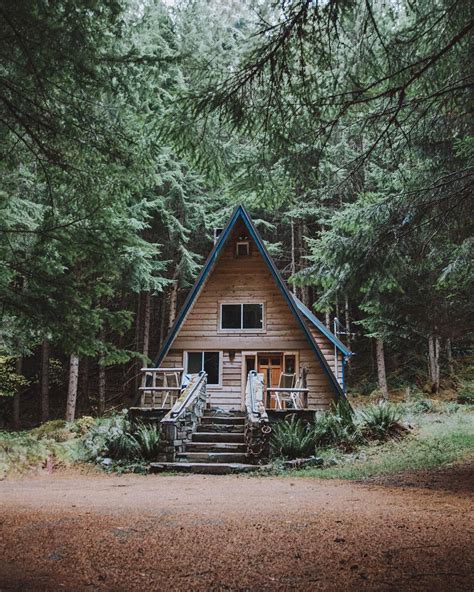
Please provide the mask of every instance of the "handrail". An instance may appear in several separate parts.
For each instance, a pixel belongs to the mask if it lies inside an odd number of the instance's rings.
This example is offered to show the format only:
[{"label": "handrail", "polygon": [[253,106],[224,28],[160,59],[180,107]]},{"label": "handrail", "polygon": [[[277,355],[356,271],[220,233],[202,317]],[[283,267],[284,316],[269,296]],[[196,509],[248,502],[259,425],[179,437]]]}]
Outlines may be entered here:
[{"label": "handrail", "polygon": [[264,381],[260,378],[255,370],[249,371],[246,388],[246,403],[247,415],[249,419],[258,420],[267,420],[268,416],[263,401]]},{"label": "handrail", "polygon": [[245,440],[249,457],[254,457],[260,461],[262,458],[268,456],[269,445],[268,445],[271,429],[268,417],[263,400],[264,396],[264,382],[262,374],[258,375],[256,370],[249,371],[246,388],[246,399],[245,399],[247,414],[245,425]]},{"label": "handrail", "polygon": [[174,422],[187,410],[200,393],[202,385],[207,382],[207,376],[206,372],[202,371],[199,374],[189,375],[189,382],[184,386],[178,399],[162,421],[163,422],[171,421]]}]

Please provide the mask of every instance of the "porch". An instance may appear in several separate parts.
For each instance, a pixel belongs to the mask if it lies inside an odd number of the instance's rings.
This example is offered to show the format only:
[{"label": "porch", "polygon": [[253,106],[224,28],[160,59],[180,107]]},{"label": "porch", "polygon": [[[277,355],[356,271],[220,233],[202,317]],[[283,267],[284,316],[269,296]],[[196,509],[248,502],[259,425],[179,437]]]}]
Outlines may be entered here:
[{"label": "porch", "polygon": [[[202,366],[195,367],[195,352],[183,352],[183,365],[174,367],[142,368],[142,384],[140,388],[140,406],[145,409],[171,409],[192,376],[200,372],[206,373],[208,377],[207,391],[208,395],[207,408],[220,408],[230,410],[243,410],[245,406],[245,395],[249,374],[256,371],[263,385],[262,406],[268,411],[304,410],[309,408],[308,404],[307,369],[300,366],[298,352],[255,352],[245,351],[237,352],[202,352]],[[209,354],[215,354],[212,368],[206,368],[206,361],[214,358]]]}]

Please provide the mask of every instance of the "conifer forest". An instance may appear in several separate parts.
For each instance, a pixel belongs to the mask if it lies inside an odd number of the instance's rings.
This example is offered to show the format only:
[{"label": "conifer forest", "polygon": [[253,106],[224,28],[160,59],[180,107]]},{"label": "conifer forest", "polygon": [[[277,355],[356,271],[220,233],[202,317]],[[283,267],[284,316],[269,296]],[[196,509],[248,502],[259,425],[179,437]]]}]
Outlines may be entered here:
[{"label": "conifer forest", "polygon": [[349,397],[412,388],[431,394],[459,385],[459,375],[472,363],[473,301],[473,39],[474,17],[472,3],[449,0],[69,0],[59,2],[22,0],[1,3],[0,70],[0,423],[7,428],[31,427],[55,418],[71,420],[133,405],[140,382],[140,367],[151,365],[213,244],[214,229],[224,227],[237,204],[245,205],[289,288],[355,354],[346,370]]}]

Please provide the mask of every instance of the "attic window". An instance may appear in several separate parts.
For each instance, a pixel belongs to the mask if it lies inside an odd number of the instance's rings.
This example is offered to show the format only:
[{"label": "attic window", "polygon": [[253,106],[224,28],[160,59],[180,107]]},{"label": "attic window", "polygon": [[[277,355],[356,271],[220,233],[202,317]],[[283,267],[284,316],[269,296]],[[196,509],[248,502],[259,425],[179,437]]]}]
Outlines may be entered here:
[{"label": "attic window", "polygon": [[242,257],[249,256],[250,252],[250,248],[249,241],[237,241],[236,246],[236,256],[238,257]]}]

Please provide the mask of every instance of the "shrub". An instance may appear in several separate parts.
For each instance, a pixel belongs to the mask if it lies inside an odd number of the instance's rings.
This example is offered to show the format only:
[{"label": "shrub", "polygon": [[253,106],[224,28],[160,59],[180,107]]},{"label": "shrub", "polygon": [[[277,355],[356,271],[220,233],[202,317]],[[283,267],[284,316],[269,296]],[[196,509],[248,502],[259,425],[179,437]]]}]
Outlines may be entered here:
[{"label": "shrub", "polygon": [[65,442],[75,437],[65,420],[58,419],[46,422],[30,431],[30,436],[39,440],[48,439],[57,442]]},{"label": "shrub", "polygon": [[421,397],[413,400],[408,404],[408,410],[412,413],[432,413],[435,409],[435,404],[433,400]]},{"label": "shrub", "polygon": [[86,459],[91,460],[100,460],[105,457],[109,457],[115,459],[131,459],[139,456],[139,447],[137,442],[131,434],[131,423],[127,416],[126,410],[120,414],[97,420],[96,423],[85,436],[83,439],[83,445]]},{"label": "shrub", "polygon": [[86,459],[98,461],[108,458],[124,461],[154,460],[159,450],[160,436],[159,429],[155,425],[134,424],[128,419],[126,410],[120,414],[105,418],[98,419],[95,424],[83,438],[83,445]]},{"label": "shrub", "polygon": [[160,433],[158,428],[154,425],[139,424],[134,435],[139,447],[141,455],[145,460],[155,460],[159,451],[160,441]]},{"label": "shrub", "polygon": [[314,435],[311,426],[293,414],[289,421],[284,420],[276,423],[273,427],[270,445],[272,451],[274,455],[290,459],[301,458],[309,455],[314,452]]},{"label": "shrub", "polygon": [[368,406],[358,411],[358,419],[361,431],[364,436],[369,439],[382,440],[386,440],[392,437],[400,437],[407,429],[401,424],[402,414],[400,408],[395,405],[382,401],[380,403]]},{"label": "shrub", "polygon": [[337,446],[348,450],[352,449],[363,440],[358,426],[354,420],[354,413],[350,406],[346,400],[342,400],[337,403],[333,404],[333,408],[329,411],[316,413],[313,432],[316,445],[322,447]]},{"label": "shrub", "polygon": [[70,426],[71,431],[79,435],[84,435],[92,429],[96,424],[97,420],[91,416],[83,416],[71,423],[71,428]]},{"label": "shrub", "polygon": [[457,402],[461,404],[474,404],[474,382],[471,381],[463,384],[458,393],[457,398]]}]

